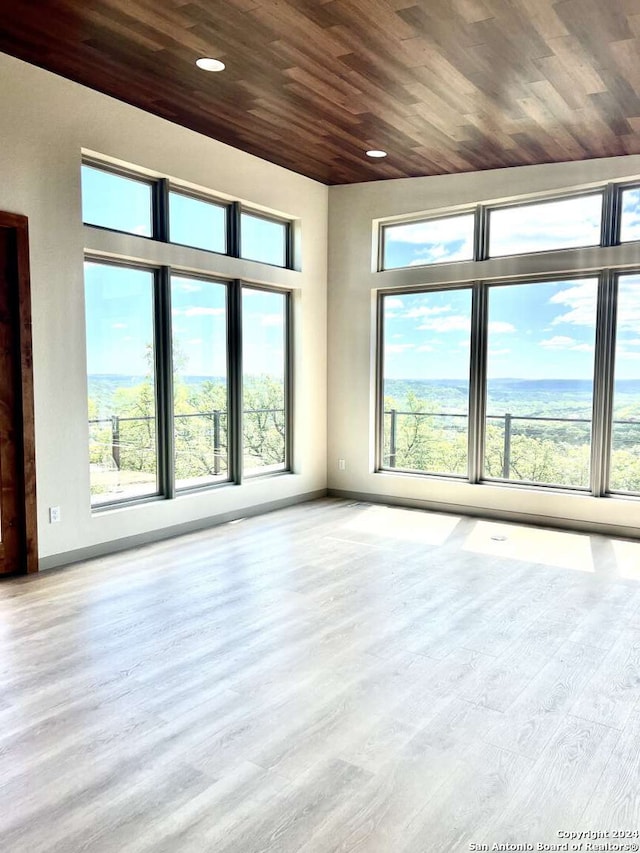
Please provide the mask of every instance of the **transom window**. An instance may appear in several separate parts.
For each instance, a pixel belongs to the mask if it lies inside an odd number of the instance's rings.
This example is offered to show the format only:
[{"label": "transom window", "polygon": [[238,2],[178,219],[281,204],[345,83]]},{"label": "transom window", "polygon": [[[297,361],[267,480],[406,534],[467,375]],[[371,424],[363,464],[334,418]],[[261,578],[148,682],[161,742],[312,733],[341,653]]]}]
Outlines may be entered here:
[{"label": "transom window", "polygon": [[85,224],[193,247],[285,268],[293,268],[293,229],[290,221],[243,208],[239,202],[224,201],[175,186],[166,178],[149,178],[93,162],[84,162],[82,166],[82,211]]},{"label": "transom window", "polygon": [[[640,187],[610,184],[603,189],[572,197],[476,211],[474,241],[476,263],[493,255],[518,255],[511,278],[483,280],[481,263],[473,264],[474,281],[379,293],[378,468],[492,483],[580,491],[601,497],[611,494],[640,495],[640,270],[628,269],[628,253],[620,256],[620,266],[580,270],[580,254],[573,255],[573,271],[537,277],[531,273],[533,254],[586,245],[616,246],[640,237]],[[396,227],[406,243],[416,235],[425,236],[431,223],[454,222],[454,218],[384,226],[383,241]],[[606,254],[607,263],[624,250],[620,248]]]}]

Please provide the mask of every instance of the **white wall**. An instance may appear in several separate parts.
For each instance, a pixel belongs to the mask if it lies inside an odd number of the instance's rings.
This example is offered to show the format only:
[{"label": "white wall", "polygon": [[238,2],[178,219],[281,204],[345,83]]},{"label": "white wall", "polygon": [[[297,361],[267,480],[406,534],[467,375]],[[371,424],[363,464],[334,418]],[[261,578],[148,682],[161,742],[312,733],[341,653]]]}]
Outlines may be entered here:
[{"label": "white wall", "polygon": [[[396,216],[512,198],[519,195],[556,192],[569,188],[640,175],[640,155],[565,164],[544,165],[447,176],[396,180],[329,188],[329,309],[328,313],[329,391],[329,425],[328,488],[346,493],[470,511],[488,510],[493,513],[518,513],[548,521],[555,517],[578,525],[604,523],[634,533],[640,525],[640,499],[596,499],[586,495],[483,485],[392,473],[374,473],[374,458],[375,294],[380,289],[474,279],[478,270],[471,262],[375,273],[375,220]],[[541,254],[532,273],[568,269],[576,262],[583,268],[595,268],[622,260],[630,265],[640,266],[640,244],[620,248],[579,250]],[[518,273],[518,260],[505,258],[483,262],[483,277],[490,278]],[[338,459],[346,460],[346,471],[338,470]]]},{"label": "white wall", "polygon": [[[0,115],[0,209],[29,216],[33,323],[37,474],[40,555],[52,563],[58,555],[116,540],[322,490],[326,485],[326,319],[327,187],[4,55],[0,55]],[[277,283],[295,289],[295,474],[256,480],[203,493],[92,515],[89,504],[89,486],[85,327],[82,266],[84,248],[106,252],[113,250],[111,235],[81,225],[80,169],[82,148],[297,219],[300,223],[302,271],[280,271],[254,263],[184,249],[181,261],[186,267],[257,282]],[[131,258],[150,259],[149,242],[132,237],[126,250]],[[48,506],[61,506],[62,523],[48,524]],[[161,261],[163,246],[153,250]]]}]

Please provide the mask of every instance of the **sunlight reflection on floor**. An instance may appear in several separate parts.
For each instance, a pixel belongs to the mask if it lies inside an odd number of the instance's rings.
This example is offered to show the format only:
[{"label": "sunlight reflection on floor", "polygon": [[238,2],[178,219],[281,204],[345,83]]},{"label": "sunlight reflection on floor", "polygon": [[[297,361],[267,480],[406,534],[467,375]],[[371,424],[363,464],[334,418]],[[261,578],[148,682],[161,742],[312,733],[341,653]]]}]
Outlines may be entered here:
[{"label": "sunlight reflection on floor", "polygon": [[591,573],[595,572],[592,553],[590,535],[584,534],[548,530],[534,527],[483,521],[477,521],[464,544],[463,550],[481,554],[527,561],[555,567]]},{"label": "sunlight reflection on floor", "polygon": [[615,573],[617,577],[625,579],[636,580],[640,580],[640,542],[620,540],[610,540],[615,566]]},{"label": "sunlight reflection on floor", "polygon": [[399,540],[419,542],[431,545],[440,545],[445,543],[461,520],[459,516],[446,515],[421,511],[381,506],[369,506],[342,527],[340,531]]}]

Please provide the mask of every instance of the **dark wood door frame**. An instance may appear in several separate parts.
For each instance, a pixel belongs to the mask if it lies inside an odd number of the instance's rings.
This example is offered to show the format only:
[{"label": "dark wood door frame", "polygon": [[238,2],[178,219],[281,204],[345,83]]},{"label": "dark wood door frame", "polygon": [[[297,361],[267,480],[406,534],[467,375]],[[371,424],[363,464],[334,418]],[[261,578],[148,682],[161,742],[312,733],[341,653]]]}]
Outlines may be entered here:
[{"label": "dark wood door frame", "polygon": [[8,571],[21,574],[38,572],[38,564],[34,409],[28,220],[25,216],[0,211],[0,228],[2,236],[4,270],[0,270],[3,291],[0,295],[0,339],[2,343],[1,359],[6,360],[7,370],[3,380],[4,388],[0,389],[2,409],[2,429],[8,436],[4,442],[11,445],[10,449],[0,448],[0,491],[2,534],[3,546],[12,542],[17,556],[9,566]]}]

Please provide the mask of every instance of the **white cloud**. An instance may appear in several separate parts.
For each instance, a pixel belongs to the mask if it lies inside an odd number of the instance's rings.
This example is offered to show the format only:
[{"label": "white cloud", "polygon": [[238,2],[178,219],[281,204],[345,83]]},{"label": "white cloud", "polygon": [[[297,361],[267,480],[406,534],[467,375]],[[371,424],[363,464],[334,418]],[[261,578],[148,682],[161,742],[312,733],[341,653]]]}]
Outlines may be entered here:
[{"label": "white cloud", "polygon": [[404,306],[402,299],[395,297],[385,297],[384,304],[386,309],[402,309]]},{"label": "white cloud", "polygon": [[426,330],[433,331],[440,333],[455,331],[468,331],[470,328],[470,317],[462,315],[451,315],[449,316],[435,317],[428,319],[417,328],[420,330]]},{"label": "white cloud", "polygon": [[466,236],[470,230],[468,240],[470,244],[472,240],[474,213],[459,216],[391,226],[386,229],[385,240],[390,241],[428,246],[435,244],[457,241]]},{"label": "white cloud", "polygon": [[512,333],[516,331],[516,329],[514,325],[508,322],[502,321],[492,321],[488,323],[488,329],[489,333],[495,333],[499,334],[506,333]]},{"label": "white cloud", "polygon": [[428,344],[425,344],[421,345],[416,348],[416,352],[432,352],[434,351],[434,347]]},{"label": "white cloud", "polygon": [[415,347],[415,344],[409,343],[403,344],[391,344],[386,346],[385,349],[386,353],[398,354]]},{"label": "white cloud", "polygon": [[174,285],[177,280],[177,287],[184,292],[198,292],[202,290],[202,285],[196,284],[186,280],[182,279],[173,279]]},{"label": "white cloud", "polygon": [[112,324],[112,329],[125,329],[127,328],[127,324],[123,323],[116,323]]},{"label": "white cloud", "polygon": [[617,320],[618,324],[618,329],[632,332],[637,334],[640,323],[640,277],[634,276],[627,278],[622,278],[619,283],[618,304]]},{"label": "white cloud", "polygon": [[266,327],[276,327],[283,326],[284,319],[282,314],[266,314],[261,317],[261,326]]},{"label": "white cloud", "polygon": [[403,316],[408,319],[412,319],[447,313],[453,310],[449,304],[444,306],[436,306],[432,307],[424,306],[413,308],[408,311]]},{"label": "white cloud", "polygon": [[555,317],[552,322],[554,326],[563,323],[577,325],[591,326],[595,325],[596,315],[597,293],[596,285],[594,280],[582,282],[554,294],[549,301],[553,304],[567,306],[570,310],[566,313]]},{"label": "white cloud", "polygon": [[195,338],[187,341],[187,344],[195,346],[201,345],[203,341],[202,340],[201,338]]},{"label": "white cloud", "polygon": [[540,341],[538,345],[547,350],[564,350],[589,352],[593,351],[593,345],[586,343],[580,343],[575,339],[568,336],[554,336],[554,337]]},{"label": "white cloud", "polygon": [[511,349],[503,348],[501,349],[489,349],[488,353],[489,357],[501,357],[511,353]]},{"label": "white cloud", "polygon": [[527,206],[502,209],[491,212],[491,251],[493,255],[504,255],[538,251],[564,247],[598,245],[600,232],[601,199],[596,196],[561,200],[541,204],[533,208]]}]

